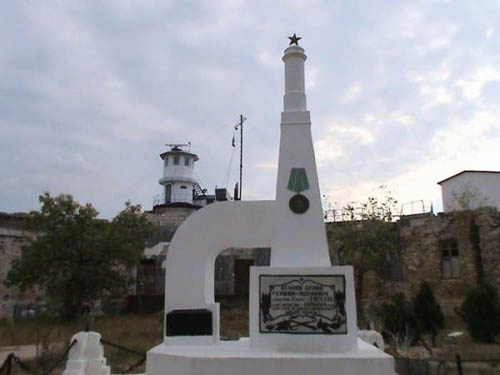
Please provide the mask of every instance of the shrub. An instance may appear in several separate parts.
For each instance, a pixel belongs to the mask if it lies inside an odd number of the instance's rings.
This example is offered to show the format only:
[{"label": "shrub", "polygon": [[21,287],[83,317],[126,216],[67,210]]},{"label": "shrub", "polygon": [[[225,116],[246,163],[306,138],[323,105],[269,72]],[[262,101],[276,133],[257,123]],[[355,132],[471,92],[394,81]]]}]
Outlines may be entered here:
[{"label": "shrub", "polygon": [[500,335],[500,301],[497,294],[497,290],[492,286],[487,284],[483,284],[470,291],[461,306],[461,315],[465,322],[469,333],[471,337],[477,340],[487,342],[495,342],[495,336]]},{"label": "shrub", "polygon": [[403,338],[411,339],[415,338],[415,327],[416,325],[414,311],[411,302],[407,300],[405,295],[402,293],[397,293],[390,298],[389,302],[383,304],[380,310],[380,315],[383,325],[384,333],[394,338]]},{"label": "shrub", "polygon": [[419,336],[425,333],[430,333],[432,337],[432,343],[434,347],[436,344],[436,337],[440,329],[444,328],[444,318],[439,304],[435,298],[432,290],[430,286],[427,282],[422,282],[418,291],[413,301],[413,308],[415,316],[416,327],[418,336]]}]

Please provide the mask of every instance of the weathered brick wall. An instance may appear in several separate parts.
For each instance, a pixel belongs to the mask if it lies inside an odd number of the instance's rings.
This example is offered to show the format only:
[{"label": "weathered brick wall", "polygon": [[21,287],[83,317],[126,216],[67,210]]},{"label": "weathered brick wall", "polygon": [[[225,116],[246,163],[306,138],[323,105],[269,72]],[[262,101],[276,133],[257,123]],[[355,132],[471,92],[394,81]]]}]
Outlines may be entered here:
[{"label": "weathered brick wall", "polygon": [[146,212],[146,216],[150,219],[152,223],[158,226],[168,226],[177,227],[190,215],[197,209],[193,207],[179,207],[169,206],[167,207],[156,207],[151,211]]},{"label": "weathered brick wall", "polygon": [[484,281],[489,282],[499,290],[500,290],[500,213],[498,210],[491,208],[485,208],[477,211],[475,222],[479,229],[479,244],[481,251],[482,265]]},{"label": "weathered brick wall", "polygon": [[[442,299],[450,299],[461,298],[477,284],[478,274],[475,260],[476,256],[470,232],[471,218],[467,216],[438,215],[426,218],[421,218],[400,222],[400,232],[403,243],[402,254],[406,268],[406,278],[400,284],[401,289],[408,295],[414,295],[423,281],[429,282],[437,298]],[[443,278],[439,240],[456,239],[458,246],[460,269],[460,276],[456,278]]]},{"label": "weathered brick wall", "polygon": [[[397,292],[404,292],[409,298],[415,295],[421,283],[425,281],[431,285],[436,298],[440,301],[443,312],[451,321],[459,321],[453,309],[460,305],[468,292],[476,286],[481,278],[500,289],[500,214],[496,209],[487,207],[472,211],[466,211],[428,216],[407,217],[402,219],[397,223],[400,235],[401,254],[404,266],[404,277],[400,280],[388,279],[374,272],[364,274],[362,294],[357,296],[365,312],[378,305]],[[458,245],[460,272],[459,278],[443,278],[440,240],[456,239]],[[336,262],[336,249],[341,245],[335,235],[340,225],[360,225],[360,222],[328,223],[327,228],[332,263]],[[477,225],[479,242],[475,237],[472,228]],[[482,261],[478,261],[478,252]]]},{"label": "weathered brick wall", "polygon": [[25,246],[34,235],[34,234],[23,230],[23,225],[26,219],[25,215],[11,215],[2,213],[0,216],[0,318],[8,318],[12,317],[15,306],[25,306],[31,304],[37,304],[40,300],[40,294],[37,290],[21,291],[16,287],[8,288],[4,285],[4,281],[10,269],[10,264],[14,258],[21,256],[22,252],[22,247]]}]

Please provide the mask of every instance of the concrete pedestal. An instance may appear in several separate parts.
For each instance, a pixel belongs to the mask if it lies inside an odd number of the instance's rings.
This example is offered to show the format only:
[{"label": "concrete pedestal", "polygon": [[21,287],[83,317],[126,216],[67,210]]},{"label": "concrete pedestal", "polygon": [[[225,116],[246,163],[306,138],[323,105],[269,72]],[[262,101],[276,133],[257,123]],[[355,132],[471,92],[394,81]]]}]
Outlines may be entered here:
[{"label": "concrete pedestal", "polygon": [[349,351],[340,353],[321,353],[317,354],[307,353],[264,351],[250,348],[250,341],[247,337],[235,342],[221,342],[215,345],[169,345],[161,344],[148,351],[146,374],[165,375],[265,375],[273,374],[304,375],[308,374],[321,375],[395,375],[393,357],[358,339],[358,348]]}]

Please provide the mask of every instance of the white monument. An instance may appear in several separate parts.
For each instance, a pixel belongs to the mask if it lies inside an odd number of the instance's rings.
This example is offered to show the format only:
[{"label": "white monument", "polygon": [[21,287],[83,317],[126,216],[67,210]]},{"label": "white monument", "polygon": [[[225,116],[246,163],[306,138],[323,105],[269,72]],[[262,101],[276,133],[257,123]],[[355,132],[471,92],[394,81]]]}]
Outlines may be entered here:
[{"label": "white monument", "polygon": [[[285,84],[284,107],[281,119],[281,133],[276,201],[249,201],[219,202],[194,213],[178,229],[171,243],[166,263],[165,341],[148,352],[146,371],[148,375],[294,374],[351,374],[394,375],[393,358],[357,337],[356,310],[352,266],[331,267],[323,218],[311,131],[310,115],[307,110],[304,80],[305,51],[298,45],[298,39],[294,34],[283,58],[285,65]],[[231,247],[271,247],[271,267],[252,267],[249,294],[250,337],[234,341],[219,341],[219,306],[214,300],[214,263],[219,251]]]},{"label": "white monument", "polygon": [[101,335],[95,332],[79,332],[72,337],[71,342],[77,341],[75,344],[70,350],[68,354],[68,358],[63,375],[110,375],[110,367],[106,365],[106,360],[103,355],[104,354],[102,344],[100,343]]}]

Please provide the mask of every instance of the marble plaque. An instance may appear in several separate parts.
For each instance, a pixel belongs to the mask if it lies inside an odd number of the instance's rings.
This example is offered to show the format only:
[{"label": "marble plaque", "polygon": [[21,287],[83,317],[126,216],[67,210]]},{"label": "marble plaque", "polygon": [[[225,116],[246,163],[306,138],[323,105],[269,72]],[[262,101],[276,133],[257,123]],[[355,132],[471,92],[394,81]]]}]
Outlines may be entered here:
[{"label": "marble plaque", "polygon": [[261,274],[259,278],[259,333],[315,334],[347,334],[347,320],[345,308],[345,275],[271,275]]},{"label": "marble plaque", "polygon": [[205,336],[213,334],[212,324],[212,311],[205,309],[180,309],[176,310],[173,310],[168,313],[166,317],[166,336]]}]

